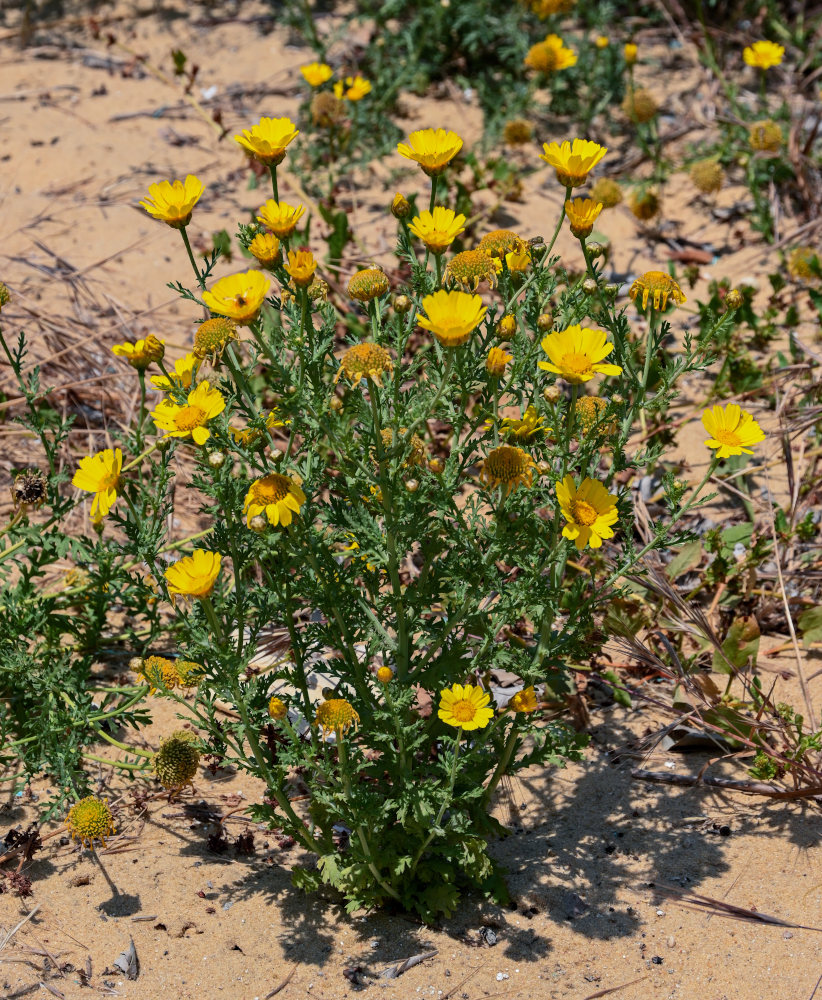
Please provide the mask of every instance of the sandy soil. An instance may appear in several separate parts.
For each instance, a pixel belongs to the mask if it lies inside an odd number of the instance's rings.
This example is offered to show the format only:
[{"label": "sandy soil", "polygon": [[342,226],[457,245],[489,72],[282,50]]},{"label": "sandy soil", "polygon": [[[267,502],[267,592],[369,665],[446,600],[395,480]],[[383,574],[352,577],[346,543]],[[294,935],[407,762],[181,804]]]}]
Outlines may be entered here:
[{"label": "sandy soil", "polygon": [[[99,992],[133,998],[264,998],[289,978],[280,997],[353,997],[360,981],[384,998],[592,998],[617,987],[624,1000],[676,997],[686,1000],[766,1000],[810,996],[819,975],[820,946],[813,929],[737,921],[686,906],[661,887],[697,892],[795,924],[821,925],[818,810],[707,790],[632,782],[641,737],[661,721],[640,704],[633,712],[611,705],[592,710],[592,746],[585,765],[524,777],[503,794],[497,806],[518,831],[494,849],[510,874],[511,909],[474,902],[437,927],[423,928],[404,918],[379,914],[348,917],[333,898],[307,897],[290,887],[289,869],[302,858],[270,832],[254,829],[255,855],[217,854],[208,848],[209,818],[256,799],[261,790],[247,777],[203,770],[181,802],[154,801],[138,812],[122,800],[117,837],[96,857],[55,836],[27,869],[36,893],[26,900],[0,895],[0,926],[10,930],[36,906],[37,911],[0,952],[0,992],[5,997],[31,995],[88,996],[79,973],[91,962],[91,985]],[[241,19],[207,26],[199,9],[188,18],[134,17],[131,9],[107,4],[99,39],[84,25],[39,30],[22,51],[12,30],[0,31],[0,164],[0,277],[15,293],[3,318],[34,333],[32,351],[70,406],[78,402],[126,422],[137,398],[135,374],[110,353],[110,344],[154,333],[167,339],[172,357],[187,350],[192,314],[165,286],[170,277],[186,280],[187,260],[174,235],[136,206],[151,181],[197,173],[207,185],[191,234],[202,245],[262,202],[231,134],[265,114],[293,114],[297,107],[297,68],[310,57],[278,31],[264,35],[254,17],[267,8],[244,3]],[[675,321],[682,325],[712,277],[753,278],[763,285],[777,258],[744,226],[715,220],[708,205],[695,203],[686,177],[676,175],[667,191],[666,233],[680,247],[710,245],[716,252]],[[625,280],[648,268],[664,266],[670,245],[647,241],[626,208],[605,213],[598,228],[614,243],[615,278]],[[560,196],[547,167],[527,178],[522,203],[509,203],[489,224],[518,227],[526,237],[550,232]],[[394,190],[369,194],[366,185],[356,194],[355,227],[368,235],[368,259],[391,265],[392,222],[383,209]],[[457,95],[441,101],[408,101],[408,126],[439,124],[457,129],[469,143],[480,137],[479,113]],[[193,94],[203,112],[186,102],[177,83],[158,78],[131,54],[136,51],[167,72],[171,47],[180,47],[202,67]],[[664,106],[672,121],[686,104],[699,113],[702,78],[694,69],[672,75]],[[698,424],[682,430],[678,451],[696,477],[707,458]],[[646,765],[652,769],[695,774],[708,758],[663,754]],[[18,798],[0,806],[0,830],[30,821],[34,808]],[[146,738],[151,745],[174,724],[172,708],[158,699]],[[390,964],[432,949],[437,954],[394,980],[378,977]],[[130,982],[112,964],[133,938],[141,976]],[[91,425],[72,438],[79,450],[104,447],[108,427]],[[18,462],[22,441],[7,433],[0,443],[0,466],[6,471]],[[404,167],[395,156],[373,168],[373,184]],[[744,189],[730,185],[717,198],[721,208],[745,199]],[[230,135],[221,141],[209,116],[219,106]],[[790,657],[783,664],[787,699],[796,692]],[[234,837],[249,825],[237,811],[226,823]],[[557,248],[573,263],[574,247],[564,234]],[[282,194],[302,195],[285,170]],[[420,181],[411,169],[399,177],[409,190]],[[775,443],[762,450],[766,461],[779,451]],[[106,46],[108,29],[119,44]]]}]

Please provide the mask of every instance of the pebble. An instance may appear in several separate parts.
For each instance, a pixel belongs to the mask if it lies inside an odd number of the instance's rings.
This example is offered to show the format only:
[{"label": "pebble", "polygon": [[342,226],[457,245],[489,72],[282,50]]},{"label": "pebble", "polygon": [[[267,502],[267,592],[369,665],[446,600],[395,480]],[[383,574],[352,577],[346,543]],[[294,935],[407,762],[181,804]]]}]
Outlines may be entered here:
[{"label": "pebble", "polygon": [[497,981],[501,981],[509,979],[509,975],[507,973],[501,972],[497,972],[496,977]]},{"label": "pebble", "polygon": [[666,941],[667,948],[674,949],[676,942],[674,936],[669,936]]}]

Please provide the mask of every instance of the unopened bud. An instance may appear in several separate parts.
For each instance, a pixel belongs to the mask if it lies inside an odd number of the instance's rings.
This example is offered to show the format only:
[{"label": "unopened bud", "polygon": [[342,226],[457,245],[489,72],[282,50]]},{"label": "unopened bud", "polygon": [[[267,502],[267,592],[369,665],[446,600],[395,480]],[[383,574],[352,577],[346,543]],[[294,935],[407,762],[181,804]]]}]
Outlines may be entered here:
[{"label": "unopened bud", "polygon": [[537,327],[540,332],[547,333],[551,331],[553,327],[553,315],[549,312],[545,312],[540,314],[537,320]]},{"label": "unopened bud", "polygon": [[607,248],[604,244],[597,242],[589,242],[586,244],[589,256],[594,259],[599,257],[606,253]]},{"label": "unopened bud", "polygon": [[516,317],[511,314],[506,314],[501,318],[496,327],[496,335],[499,340],[504,341],[510,341],[515,335],[517,331],[517,324]]},{"label": "unopened bud", "polygon": [[439,458],[431,458],[428,463],[428,467],[431,472],[435,474],[441,474],[444,470],[444,465],[443,461]]},{"label": "unopened bud", "polygon": [[610,397],[611,402],[616,405],[620,405],[625,402],[625,398],[619,393],[612,393]]},{"label": "unopened bud", "polygon": [[275,463],[279,463],[283,459],[284,455],[283,451],[279,448],[274,448],[271,452],[270,459]]},{"label": "unopened bud", "polygon": [[391,212],[394,217],[401,220],[409,217],[411,213],[411,206],[407,199],[401,193],[396,193],[391,205]]},{"label": "unopened bud", "polygon": [[256,515],[250,519],[248,527],[257,533],[262,533],[266,531],[268,527],[268,522],[267,518],[260,515]]},{"label": "unopened bud", "polygon": [[551,464],[545,461],[541,461],[537,463],[537,469],[540,475],[547,475],[551,473],[552,469]]},{"label": "unopened bud", "polygon": [[407,295],[397,295],[394,300],[393,307],[398,314],[403,315],[409,312],[413,306],[412,300]]},{"label": "unopened bud", "polygon": [[543,391],[543,398],[549,403],[554,404],[560,399],[562,394],[559,388],[554,385],[549,385]]},{"label": "unopened bud", "polygon": [[342,411],[344,405],[342,399],[335,395],[332,398],[329,403],[329,408],[333,411],[338,413]]},{"label": "unopened bud", "polygon": [[218,471],[224,464],[226,460],[226,456],[224,452],[220,451],[212,451],[208,456],[208,463],[211,468]]},{"label": "unopened bud", "polygon": [[743,305],[744,299],[740,291],[736,289],[732,289],[726,294],[725,301],[728,309],[735,310],[739,308]]},{"label": "unopened bud", "polygon": [[419,488],[419,481],[413,478],[411,478],[405,481],[405,486],[406,490],[410,493],[415,493]]},{"label": "unopened bud", "polygon": [[594,295],[598,290],[599,286],[595,279],[588,277],[582,281],[582,290],[587,295]]}]

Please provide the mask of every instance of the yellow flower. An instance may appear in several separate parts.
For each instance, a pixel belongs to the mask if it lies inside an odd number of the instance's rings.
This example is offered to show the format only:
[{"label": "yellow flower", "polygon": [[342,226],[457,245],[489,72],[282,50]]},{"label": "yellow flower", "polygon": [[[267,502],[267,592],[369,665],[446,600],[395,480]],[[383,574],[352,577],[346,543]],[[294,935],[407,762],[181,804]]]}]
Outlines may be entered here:
[{"label": "yellow flower", "polygon": [[286,117],[276,119],[262,117],[260,121],[249,130],[243,130],[241,135],[234,135],[235,140],[242,146],[254,157],[264,164],[271,166],[279,164],[284,158],[286,154],[286,148],[289,144],[299,133],[292,121]]},{"label": "yellow flower", "polygon": [[481,248],[460,252],[450,259],[445,269],[444,276],[445,283],[454,282],[467,291],[476,291],[481,282],[487,281],[491,288],[496,287],[497,282],[496,259],[491,258],[487,252]]},{"label": "yellow flower", "polygon": [[602,203],[604,208],[610,208],[615,206],[621,202],[623,198],[622,190],[617,182],[609,178],[600,178],[592,185],[591,192],[591,196],[594,201]]},{"label": "yellow flower", "polygon": [[486,361],[486,371],[493,377],[499,378],[504,374],[507,364],[513,359],[513,355],[509,354],[502,347],[491,347],[488,353]]},{"label": "yellow flower", "polygon": [[[510,275],[521,275],[526,272],[531,263],[531,257],[529,245],[524,241],[518,240],[514,249],[505,254],[505,263]],[[502,273],[502,262],[500,258],[494,258],[495,265],[498,273]]]},{"label": "yellow flower", "polygon": [[410,216],[412,210],[409,202],[401,193],[397,192],[392,201],[390,208],[392,215],[399,220],[406,219]]},{"label": "yellow flower", "polygon": [[492,257],[500,258],[509,252],[515,251],[524,241],[514,231],[498,229],[488,233],[481,239],[478,248]]},{"label": "yellow flower", "polygon": [[483,461],[479,480],[490,489],[501,485],[505,498],[520,484],[530,488],[532,486],[534,461],[523,449],[509,445],[502,445],[490,451]]},{"label": "yellow flower", "polygon": [[378,385],[382,386],[382,375],[393,371],[393,361],[387,350],[379,345],[367,342],[362,342],[351,347],[346,351],[341,360],[339,369],[333,382],[338,382],[343,373],[355,387],[364,377],[369,378]]},{"label": "yellow flower", "polygon": [[200,360],[210,356],[216,362],[229,342],[237,339],[236,325],[233,320],[223,317],[213,317],[201,323],[195,334],[193,352],[194,356]]},{"label": "yellow flower", "polygon": [[594,224],[604,206],[600,203],[595,202],[592,198],[576,198],[565,202],[565,209],[573,235],[580,239],[587,237],[591,233]]},{"label": "yellow flower", "polygon": [[543,153],[539,157],[555,169],[558,181],[566,187],[575,187],[583,185],[586,181],[589,173],[601,160],[607,152],[607,148],[589,140],[575,139],[571,142],[565,140],[561,145],[555,142],[543,144]]},{"label": "yellow flower", "polygon": [[598,35],[595,40],[595,47],[601,50],[607,48],[610,43],[608,36],[602,35]]},{"label": "yellow flower", "polygon": [[556,484],[555,489],[561,512],[568,523],[563,530],[563,536],[574,541],[577,550],[582,551],[589,543],[592,548],[600,548],[603,540],[613,537],[614,531],[611,526],[618,521],[618,513],[616,507],[617,496],[608,493],[602,482],[585,477],[577,488],[572,475],[566,475],[562,481]]},{"label": "yellow flower", "polygon": [[[263,438],[263,431],[259,427],[245,428],[238,428],[234,426],[229,426],[229,431],[234,440],[247,448]],[[278,418],[276,410],[270,411],[265,420],[265,426],[266,430],[270,431],[277,427],[283,427],[290,423],[290,421],[283,421]]]},{"label": "yellow flower", "polygon": [[575,4],[576,0],[530,0],[530,6],[535,15],[541,19],[544,19],[554,14],[570,12]]},{"label": "yellow flower", "polygon": [[182,358],[176,359],[173,372],[168,379],[165,375],[153,376],[151,380],[153,387],[162,391],[168,391],[174,388],[190,389],[201,361],[194,353],[189,353]]},{"label": "yellow flower", "polygon": [[394,674],[392,668],[385,666],[380,666],[377,671],[377,677],[380,683],[387,684],[393,679]]},{"label": "yellow flower", "polygon": [[653,309],[667,309],[669,296],[674,305],[680,305],[685,302],[686,298],[677,282],[667,272],[655,271],[648,271],[634,281],[629,291],[629,296],[634,303],[641,294],[642,309],[647,308],[649,298],[650,296]]},{"label": "yellow flower", "polygon": [[464,215],[457,215],[453,210],[437,205],[432,212],[425,210],[415,217],[409,225],[409,230],[424,242],[430,251],[436,254],[442,254],[451,244],[457,236],[464,231],[463,223],[467,220]]},{"label": "yellow flower", "polygon": [[368,302],[387,293],[389,289],[389,279],[381,268],[374,267],[357,271],[348,282],[348,293],[351,298],[361,302]]},{"label": "yellow flower", "polygon": [[722,459],[743,454],[753,454],[751,446],[765,440],[765,435],[757,421],[749,414],[741,409],[739,405],[731,403],[726,406],[716,405],[705,410],[702,416],[702,423],[706,431],[711,436],[704,443],[711,449],[716,449],[716,457]]},{"label": "yellow flower", "polygon": [[487,311],[480,296],[460,291],[450,291],[440,290],[422,299],[422,307],[428,315],[416,314],[419,326],[432,332],[443,347],[456,347],[465,343],[473,331],[483,320]]},{"label": "yellow flower", "polygon": [[777,122],[768,119],[756,122],[749,126],[749,143],[754,150],[761,151],[776,152],[781,148],[783,141],[783,136],[781,128]]},{"label": "yellow flower", "polygon": [[194,207],[204,191],[204,187],[195,175],[188,175],[184,180],[165,181],[149,185],[149,196],[139,203],[149,214],[175,228],[181,229],[189,224]]},{"label": "yellow flower", "polygon": [[808,280],[814,277],[820,277],[820,258],[813,246],[798,246],[791,250],[787,259],[787,269],[790,276],[795,280]]},{"label": "yellow flower", "polygon": [[338,739],[344,735],[350,727],[356,728],[360,720],[358,713],[347,700],[336,698],[328,698],[317,707],[315,723],[323,730],[323,740],[332,732],[336,734]]},{"label": "yellow flower", "polygon": [[277,202],[269,198],[258,210],[257,219],[269,228],[275,235],[281,239],[289,238],[293,233],[301,216],[305,213],[305,209],[302,205],[294,207],[284,202]]},{"label": "yellow flower", "polygon": [[425,173],[430,176],[435,176],[443,172],[452,159],[458,154],[463,145],[463,140],[451,130],[426,128],[412,132],[407,144],[402,143],[398,144],[398,152],[406,158],[417,162]]},{"label": "yellow flower", "polygon": [[520,418],[513,418],[505,417],[502,421],[501,430],[504,436],[526,440],[539,434],[547,433],[550,429],[544,426],[544,420],[533,405],[529,405]]},{"label": "yellow flower", "polygon": [[350,101],[354,102],[358,101],[371,92],[372,88],[371,82],[359,75],[355,77],[347,77],[345,83],[347,88],[343,96]]},{"label": "yellow flower", "polygon": [[533,686],[529,686],[513,695],[508,704],[516,713],[531,713],[535,711],[537,707],[537,699],[535,690]]},{"label": "yellow flower", "polygon": [[623,50],[625,62],[629,67],[636,63],[638,55],[638,46],[633,43],[626,43]]},{"label": "yellow flower", "polygon": [[190,436],[196,445],[203,445],[212,435],[206,424],[225,409],[225,402],[220,392],[211,388],[208,380],[204,380],[192,391],[188,394],[186,405],[181,405],[169,399],[163,400],[153,411],[152,416],[157,427],[165,431],[169,437],[186,438]]},{"label": "yellow flower", "polygon": [[105,838],[116,832],[113,816],[107,802],[92,796],[87,796],[74,804],[67,815],[66,822],[72,838],[79,840],[81,844],[86,843],[91,847],[94,839],[98,839],[106,846]]},{"label": "yellow flower", "polygon": [[221,554],[207,550],[195,549],[192,554],[184,557],[168,567],[164,575],[168,583],[169,594],[178,596],[201,598],[209,597],[212,592],[221,568]]},{"label": "yellow flower", "polygon": [[288,251],[288,263],[284,268],[298,287],[308,287],[313,280],[317,266],[317,262],[310,251]]},{"label": "yellow flower", "polygon": [[253,322],[258,316],[271,283],[260,271],[252,270],[219,279],[210,290],[202,292],[202,300],[211,311],[234,320],[238,325],[245,326]]},{"label": "yellow flower", "polygon": [[269,716],[276,721],[282,720],[287,717],[287,707],[280,697],[272,696],[269,702],[268,709]]},{"label": "yellow flower", "polygon": [[84,491],[95,494],[91,509],[91,518],[98,520],[108,514],[116,501],[122,465],[122,453],[120,448],[114,450],[106,449],[94,455],[85,457],[81,460],[72,480],[72,485]]},{"label": "yellow flower", "polygon": [[180,678],[171,660],[161,656],[153,655],[145,659],[137,672],[150,686],[150,694],[171,690],[178,686]]},{"label": "yellow flower", "polygon": [[264,268],[270,269],[276,264],[280,257],[280,241],[277,236],[270,233],[256,235],[249,245],[248,250]]},{"label": "yellow flower", "polygon": [[456,728],[469,731],[484,728],[489,724],[494,714],[493,708],[489,707],[490,694],[478,686],[456,684],[441,691],[441,698],[438,710],[438,716],[443,722]]},{"label": "yellow flower", "polygon": [[333,74],[332,68],[326,64],[315,61],[302,67],[301,66],[300,71],[307,83],[312,87],[318,87],[329,80]]},{"label": "yellow flower", "polygon": [[133,343],[129,342],[113,345],[112,352],[117,356],[125,357],[130,365],[139,371],[145,371],[152,363],[163,359],[165,351],[164,342],[150,334],[147,338],[139,340]]},{"label": "yellow flower", "polygon": [[785,51],[784,47],[767,40],[755,41],[752,46],[745,47],[743,51],[743,59],[747,65],[764,70],[781,64]]},{"label": "yellow flower", "polygon": [[557,34],[549,34],[544,41],[531,47],[525,59],[525,65],[537,71],[546,74],[566,69],[576,64],[577,56],[573,50],[565,47],[562,39]]},{"label": "yellow flower", "polygon": [[559,375],[572,384],[581,384],[590,380],[597,374],[610,376],[622,374],[622,368],[616,365],[601,362],[614,350],[614,345],[608,342],[605,331],[584,328],[577,324],[564,330],[548,334],[541,342],[541,346],[549,358],[549,362],[538,361],[538,367],[546,371]]},{"label": "yellow flower", "polygon": [[271,473],[266,476],[253,482],[245,498],[243,511],[249,524],[253,517],[264,514],[272,525],[288,526],[292,521],[294,514],[299,514],[301,506],[306,500],[305,492],[288,477],[277,473]]},{"label": "yellow flower", "polygon": [[689,176],[696,189],[705,194],[715,193],[721,189],[724,179],[724,172],[720,164],[714,159],[706,159],[695,162],[690,168]]}]

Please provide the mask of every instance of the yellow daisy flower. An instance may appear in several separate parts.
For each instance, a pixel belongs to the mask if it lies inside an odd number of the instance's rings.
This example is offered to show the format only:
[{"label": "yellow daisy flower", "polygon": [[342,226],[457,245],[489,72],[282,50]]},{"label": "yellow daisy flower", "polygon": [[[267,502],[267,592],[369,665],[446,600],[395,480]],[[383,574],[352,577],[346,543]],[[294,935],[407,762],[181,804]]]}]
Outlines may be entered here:
[{"label": "yellow daisy flower", "polygon": [[752,446],[764,440],[765,435],[757,421],[749,414],[741,409],[737,404],[731,403],[726,406],[716,405],[705,410],[702,416],[702,423],[706,431],[711,436],[705,442],[706,446],[716,450],[716,457],[722,459],[743,454],[753,454]]},{"label": "yellow daisy flower", "polygon": [[417,320],[421,328],[431,331],[443,347],[456,347],[465,343],[472,333],[485,317],[487,311],[480,296],[460,291],[450,291],[440,290],[422,299],[422,307],[428,315],[417,314]]},{"label": "yellow daisy flower", "polygon": [[[241,428],[229,425],[229,431],[234,440],[245,447],[248,447],[263,439],[264,432],[258,427],[250,427]],[[278,427],[287,426],[291,421],[284,421],[279,419],[275,409],[270,411],[265,420],[265,426],[266,430],[270,431]]]},{"label": "yellow daisy flower", "polygon": [[616,365],[601,362],[614,350],[614,345],[608,342],[605,331],[584,328],[577,324],[564,330],[548,334],[541,342],[541,346],[549,358],[549,362],[538,361],[538,367],[546,371],[559,375],[572,384],[581,384],[590,380],[597,374],[608,375],[618,375],[622,373],[622,368]]},{"label": "yellow daisy flower", "polygon": [[190,436],[196,445],[203,445],[212,435],[206,424],[225,409],[225,402],[220,392],[212,388],[207,380],[203,380],[188,396],[186,405],[182,406],[169,399],[163,400],[153,411],[152,416],[157,427],[165,431],[169,437],[185,438]]},{"label": "yellow daisy flower", "polygon": [[628,66],[632,66],[636,63],[638,56],[638,46],[634,43],[625,43],[623,51],[625,61]]},{"label": "yellow daisy flower", "polygon": [[577,138],[570,142],[566,140],[561,145],[555,142],[543,144],[543,153],[539,157],[555,169],[558,181],[566,187],[578,187],[585,183],[591,170],[600,162],[607,152],[607,148],[592,141]]},{"label": "yellow daisy flower", "polygon": [[256,235],[247,248],[249,251],[261,265],[267,269],[271,269],[280,259],[280,241],[277,236],[270,233]]},{"label": "yellow daisy flower", "polygon": [[595,44],[596,48],[602,50],[608,47],[610,43],[609,37],[604,35],[600,35],[595,38]]},{"label": "yellow daisy flower", "polygon": [[504,375],[506,366],[513,358],[513,356],[500,347],[491,347],[488,353],[486,361],[486,371],[493,377],[499,378]]},{"label": "yellow daisy flower", "polygon": [[355,77],[347,77],[345,81],[346,89],[343,96],[349,101],[356,102],[360,100],[372,91],[372,85],[370,81],[359,75]]},{"label": "yellow daisy flower", "polygon": [[301,506],[306,501],[306,495],[289,477],[276,473],[271,473],[266,476],[253,482],[245,498],[243,512],[246,516],[248,525],[256,515],[265,515],[270,524],[288,526],[292,521],[294,514],[299,514]]},{"label": "yellow daisy flower", "polygon": [[534,712],[537,707],[537,698],[534,686],[529,686],[513,695],[508,704],[515,712],[528,714]]},{"label": "yellow daisy flower", "polygon": [[680,305],[686,301],[686,298],[677,282],[667,272],[655,271],[648,271],[634,281],[629,291],[629,296],[634,303],[641,294],[642,309],[647,308],[649,296],[654,309],[666,309],[669,297],[674,305]]},{"label": "yellow daisy flower", "polygon": [[438,716],[443,722],[456,728],[468,731],[484,728],[489,724],[494,714],[493,708],[489,707],[490,694],[477,686],[456,684],[441,691],[441,698],[438,710]]},{"label": "yellow daisy flower", "polygon": [[221,554],[196,548],[192,554],[184,557],[168,567],[164,575],[168,583],[169,593],[173,596],[204,598],[211,595],[221,568]]},{"label": "yellow daisy flower", "polygon": [[569,221],[572,234],[581,240],[591,234],[595,222],[603,208],[603,204],[595,202],[592,198],[578,198],[565,201],[565,210]]},{"label": "yellow daisy flower", "polygon": [[275,235],[281,239],[289,238],[295,230],[299,220],[305,212],[304,206],[292,206],[282,201],[278,202],[269,198],[258,210],[257,219],[269,228]]},{"label": "yellow daisy flower", "polygon": [[785,51],[784,47],[767,40],[755,41],[752,46],[745,47],[743,51],[743,58],[746,65],[765,70],[782,64]]},{"label": "yellow daisy flower", "polygon": [[81,490],[95,494],[91,509],[91,518],[98,520],[108,514],[116,501],[122,466],[122,453],[120,448],[104,450],[81,460],[72,480],[72,485]]},{"label": "yellow daisy flower", "polygon": [[201,361],[194,353],[190,353],[175,361],[173,373],[169,373],[170,379],[163,375],[152,376],[151,381],[154,388],[163,391],[168,391],[174,388],[190,389]]},{"label": "yellow daisy flower", "polygon": [[300,68],[300,72],[310,86],[315,88],[320,86],[329,80],[333,74],[332,68],[326,64],[315,61]]},{"label": "yellow daisy flower", "polygon": [[603,540],[614,536],[613,524],[619,519],[616,507],[617,496],[608,493],[601,482],[585,477],[577,488],[572,475],[566,475],[562,481],[557,483],[555,489],[561,512],[568,523],[563,530],[563,536],[574,541],[577,550],[582,551],[589,543],[592,548],[600,548]]},{"label": "yellow daisy flower", "polygon": [[205,188],[195,175],[187,175],[185,180],[164,181],[149,185],[149,196],[139,203],[150,215],[174,228],[182,229],[190,222],[193,209]]},{"label": "yellow daisy flower", "polygon": [[412,132],[407,143],[398,143],[398,152],[406,158],[417,162],[425,173],[430,176],[435,176],[443,172],[447,166],[459,152],[463,145],[463,140],[451,130],[426,128]]},{"label": "yellow daisy flower", "polygon": [[453,210],[437,205],[432,212],[425,210],[415,217],[409,225],[409,230],[421,240],[431,252],[438,255],[444,253],[458,235],[464,231],[465,216],[456,214]]},{"label": "yellow daisy flower", "polygon": [[[505,264],[510,274],[515,276],[522,275],[527,271],[531,264],[531,254],[528,244],[523,241],[521,239],[513,250],[505,253]],[[499,274],[502,272],[502,262],[500,258],[493,258]]]},{"label": "yellow daisy flower", "polygon": [[350,703],[344,699],[336,698],[328,698],[318,706],[315,722],[323,731],[323,740],[333,732],[339,740],[352,726],[356,729],[360,719],[359,715]]},{"label": "yellow daisy flower", "polygon": [[549,34],[544,41],[531,47],[525,59],[525,65],[541,73],[547,74],[565,69],[575,65],[577,61],[577,56],[574,50],[566,47],[561,37],[555,34]]},{"label": "yellow daisy flower", "polygon": [[269,701],[268,710],[268,714],[273,720],[278,721],[287,717],[288,712],[285,703],[278,696],[272,696]]},{"label": "yellow daisy flower", "polygon": [[364,378],[369,378],[378,385],[382,386],[382,375],[393,371],[393,360],[386,349],[378,345],[368,342],[362,342],[347,349],[341,360],[339,369],[334,378],[336,384],[344,373],[354,387]]},{"label": "yellow daisy flower", "polygon": [[530,488],[532,486],[534,461],[523,449],[509,445],[502,445],[490,451],[483,461],[479,480],[490,489],[501,485],[505,498],[520,484]]},{"label": "yellow daisy flower", "polygon": [[506,417],[502,419],[501,431],[504,436],[526,440],[537,435],[549,432],[550,428],[544,426],[544,420],[533,405],[529,405],[520,418],[512,418]]},{"label": "yellow daisy flower", "polygon": [[249,130],[243,130],[241,135],[234,135],[235,140],[242,146],[254,157],[266,165],[274,166],[282,162],[286,154],[286,148],[289,144],[299,133],[294,124],[289,118],[285,117],[275,119],[266,117],[262,117],[260,121]]},{"label": "yellow daisy flower", "polygon": [[210,290],[202,293],[203,302],[213,312],[231,319],[239,325],[246,326],[253,322],[257,317],[270,287],[270,282],[260,271],[252,270],[219,279]]},{"label": "yellow daisy flower", "polygon": [[317,262],[310,251],[288,251],[288,263],[284,268],[298,287],[308,287],[313,280],[317,266]]},{"label": "yellow daisy flower", "polygon": [[144,371],[153,363],[163,359],[165,352],[164,341],[161,341],[152,334],[146,338],[133,342],[126,342],[112,346],[112,352],[117,356],[125,357],[131,366],[140,371]]}]

